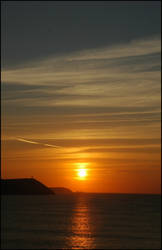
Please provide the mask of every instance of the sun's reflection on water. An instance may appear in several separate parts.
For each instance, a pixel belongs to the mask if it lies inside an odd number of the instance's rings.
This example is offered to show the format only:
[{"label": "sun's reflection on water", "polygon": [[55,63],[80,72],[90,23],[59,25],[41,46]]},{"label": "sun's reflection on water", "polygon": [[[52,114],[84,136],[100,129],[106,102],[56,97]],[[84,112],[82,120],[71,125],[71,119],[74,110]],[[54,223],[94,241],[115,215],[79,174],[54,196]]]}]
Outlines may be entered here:
[{"label": "sun's reflection on water", "polygon": [[71,249],[94,249],[95,246],[94,241],[92,234],[90,219],[90,213],[88,205],[86,201],[86,197],[83,195],[78,195],[76,205],[74,212],[74,214],[72,220],[72,226],[71,224],[72,230],[72,236],[70,240]]}]

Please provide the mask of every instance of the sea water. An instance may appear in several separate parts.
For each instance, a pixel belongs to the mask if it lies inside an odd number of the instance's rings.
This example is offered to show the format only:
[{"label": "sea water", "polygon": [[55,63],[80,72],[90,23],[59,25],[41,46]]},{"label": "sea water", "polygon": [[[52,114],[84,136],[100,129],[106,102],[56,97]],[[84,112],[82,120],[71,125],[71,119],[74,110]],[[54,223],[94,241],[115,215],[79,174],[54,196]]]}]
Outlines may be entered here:
[{"label": "sea water", "polygon": [[4,249],[89,249],[160,249],[161,245],[161,210],[160,205],[161,195],[139,195],[117,194],[102,194],[75,193],[66,195],[14,196],[1,196],[1,248]]}]

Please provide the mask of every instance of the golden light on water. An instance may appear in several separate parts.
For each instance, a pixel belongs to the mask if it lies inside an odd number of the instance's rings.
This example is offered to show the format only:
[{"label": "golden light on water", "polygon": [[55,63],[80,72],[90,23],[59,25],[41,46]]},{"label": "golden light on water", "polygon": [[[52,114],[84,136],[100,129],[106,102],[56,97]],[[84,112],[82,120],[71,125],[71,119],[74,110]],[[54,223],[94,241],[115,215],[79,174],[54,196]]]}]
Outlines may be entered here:
[{"label": "golden light on water", "polygon": [[96,246],[95,245],[94,238],[92,232],[92,223],[89,208],[88,204],[87,206],[87,201],[84,195],[80,195],[76,197],[76,202],[72,220],[72,223],[70,227],[70,231],[72,228],[72,236],[68,239],[70,239],[70,243],[71,249],[95,249]]}]

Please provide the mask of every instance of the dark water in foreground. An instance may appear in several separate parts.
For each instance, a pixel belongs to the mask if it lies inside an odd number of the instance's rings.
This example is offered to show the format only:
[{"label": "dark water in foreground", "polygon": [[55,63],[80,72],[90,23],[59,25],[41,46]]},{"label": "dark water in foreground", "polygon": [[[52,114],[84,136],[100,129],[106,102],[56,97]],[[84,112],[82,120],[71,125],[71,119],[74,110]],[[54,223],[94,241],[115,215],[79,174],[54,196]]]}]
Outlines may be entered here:
[{"label": "dark water in foreground", "polygon": [[7,249],[38,249],[42,248],[47,249],[146,249],[160,249],[161,243],[160,233],[161,224],[160,203],[161,195],[134,195],[100,194],[70,194],[72,195],[38,196],[2,196],[1,229],[1,247]]}]

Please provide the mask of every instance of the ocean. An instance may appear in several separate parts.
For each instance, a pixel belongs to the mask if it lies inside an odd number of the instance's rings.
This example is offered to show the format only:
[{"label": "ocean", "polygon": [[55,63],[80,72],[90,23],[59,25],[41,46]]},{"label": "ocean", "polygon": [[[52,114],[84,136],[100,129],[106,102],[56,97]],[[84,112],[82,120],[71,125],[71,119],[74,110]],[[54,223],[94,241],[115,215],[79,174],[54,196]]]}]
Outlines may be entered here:
[{"label": "ocean", "polygon": [[161,195],[155,195],[105,194],[81,193],[75,193],[66,195],[14,196],[1,196],[1,248],[4,249],[161,249]]}]

